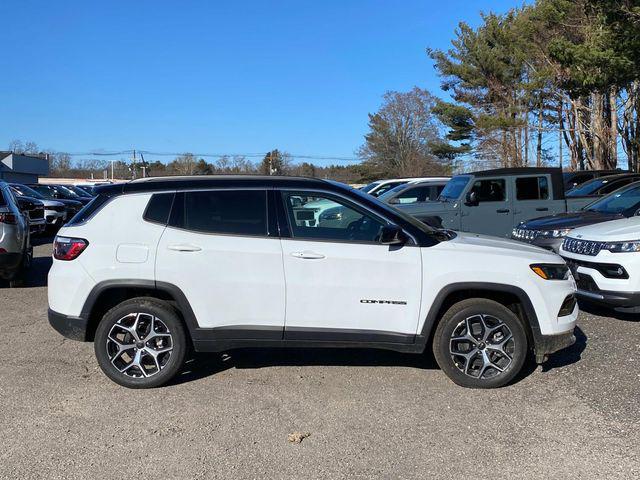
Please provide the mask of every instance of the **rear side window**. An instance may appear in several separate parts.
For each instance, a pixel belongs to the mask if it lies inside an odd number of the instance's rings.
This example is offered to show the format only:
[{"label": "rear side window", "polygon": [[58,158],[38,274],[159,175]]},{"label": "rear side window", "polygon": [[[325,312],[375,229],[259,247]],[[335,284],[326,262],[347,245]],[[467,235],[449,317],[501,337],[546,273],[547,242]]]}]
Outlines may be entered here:
[{"label": "rear side window", "polygon": [[547,177],[543,176],[538,177],[525,177],[516,179],[516,196],[517,200],[534,200],[549,199],[549,190]]},{"label": "rear side window", "polygon": [[199,232],[251,236],[267,236],[267,203],[265,190],[220,190],[218,191],[196,191],[177,194],[170,221],[171,226]]},{"label": "rear side window", "polygon": [[81,224],[85,223],[101,209],[108,201],[111,197],[107,195],[98,195],[81,209],[70,221],[66,223],[66,226],[72,226]]},{"label": "rear side window", "polygon": [[145,212],[143,218],[150,222],[166,225],[168,221],[175,193],[162,193],[160,194],[154,194],[151,198],[148,204]]}]

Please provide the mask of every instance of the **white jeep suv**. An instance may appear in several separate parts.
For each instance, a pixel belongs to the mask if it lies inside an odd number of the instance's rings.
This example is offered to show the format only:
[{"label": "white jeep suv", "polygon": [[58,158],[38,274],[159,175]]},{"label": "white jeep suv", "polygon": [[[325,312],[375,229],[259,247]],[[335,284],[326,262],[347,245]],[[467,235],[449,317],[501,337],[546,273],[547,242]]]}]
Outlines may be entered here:
[{"label": "white jeep suv", "polygon": [[[549,354],[572,344],[578,310],[573,279],[564,261],[553,253],[514,241],[436,230],[362,192],[334,182],[308,178],[208,176],[145,179],[98,188],[99,195],[60,230],[54,244],[54,262],[49,274],[49,321],[56,330],[69,338],[94,342],[98,363],[109,378],[126,387],[156,387],[169,381],[179,371],[189,350],[215,352],[244,347],[370,347],[417,353],[432,348],[439,365],[453,381],[463,386],[485,388],[503,386],[517,375],[531,349],[540,364]],[[321,201],[336,204],[331,216],[311,222],[313,207]]]},{"label": "white jeep suv", "polygon": [[630,217],[574,229],[563,242],[560,252],[572,270],[578,286],[577,296],[584,300],[621,311],[637,312],[640,306],[640,216]]}]

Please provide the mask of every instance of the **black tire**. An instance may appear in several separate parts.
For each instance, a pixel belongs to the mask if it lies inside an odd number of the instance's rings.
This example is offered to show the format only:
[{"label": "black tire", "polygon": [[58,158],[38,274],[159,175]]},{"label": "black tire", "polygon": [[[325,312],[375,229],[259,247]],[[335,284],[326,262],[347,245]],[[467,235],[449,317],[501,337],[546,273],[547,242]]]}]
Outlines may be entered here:
[{"label": "black tire", "polygon": [[[96,330],[94,341],[94,348],[97,360],[104,373],[117,384],[130,388],[152,388],[162,386],[171,380],[180,370],[183,365],[188,348],[188,344],[184,326],[176,310],[166,302],[151,297],[141,297],[125,301],[108,311],[103,317]],[[151,334],[150,330],[137,340],[123,326],[130,328],[129,321],[136,318],[136,314],[140,314],[140,325],[137,335],[147,327],[143,322],[149,322],[150,316],[154,317],[153,323],[162,333],[153,341],[161,345],[149,346],[147,340]],[[120,354],[114,354],[117,344],[113,337],[123,337],[122,344],[136,344],[136,348],[122,349]],[[170,346],[172,351],[160,354],[156,361],[150,351],[162,350],[162,342],[166,342],[165,349]],[[142,363],[140,368],[133,361],[139,359],[138,364]],[[142,352],[136,357],[138,349]],[[127,358],[132,361],[127,363]]]},{"label": "black tire", "polygon": [[31,246],[23,252],[22,260],[21,260],[19,268],[14,275],[8,282],[9,288],[22,288],[25,284],[27,270],[29,269],[32,263],[33,253],[33,249]]},{"label": "black tire", "polygon": [[[528,352],[527,337],[523,323],[514,313],[504,306],[494,301],[480,298],[463,300],[451,306],[443,316],[437,326],[433,340],[433,348],[435,359],[440,367],[452,381],[461,386],[471,388],[496,388],[508,384],[521,371]],[[472,341],[466,339],[470,324]],[[485,341],[485,332],[493,332]]]}]

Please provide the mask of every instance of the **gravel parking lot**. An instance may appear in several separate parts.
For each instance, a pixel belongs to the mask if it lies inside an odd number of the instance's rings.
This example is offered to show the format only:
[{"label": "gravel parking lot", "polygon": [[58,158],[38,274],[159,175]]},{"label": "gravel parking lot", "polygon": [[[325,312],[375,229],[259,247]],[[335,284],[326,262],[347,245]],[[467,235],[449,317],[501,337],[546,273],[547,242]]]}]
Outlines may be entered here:
[{"label": "gravel parking lot", "polygon": [[[127,478],[146,475],[163,478],[449,478],[467,476],[486,478],[629,478],[640,474],[640,322],[632,316],[605,317],[601,312],[581,313],[577,345],[552,357],[543,367],[530,367],[526,376],[507,388],[491,391],[466,390],[449,381],[431,358],[379,351],[351,350],[245,350],[197,358],[177,381],[165,388],[143,391],[128,390],[110,382],[98,369],[92,345],[66,340],[51,329],[47,322],[46,273],[50,263],[50,243],[36,247],[34,264],[27,288],[0,290],[0,478]],[[286,436],[293,432],[310,432],[300,444],[289,443]]]}]

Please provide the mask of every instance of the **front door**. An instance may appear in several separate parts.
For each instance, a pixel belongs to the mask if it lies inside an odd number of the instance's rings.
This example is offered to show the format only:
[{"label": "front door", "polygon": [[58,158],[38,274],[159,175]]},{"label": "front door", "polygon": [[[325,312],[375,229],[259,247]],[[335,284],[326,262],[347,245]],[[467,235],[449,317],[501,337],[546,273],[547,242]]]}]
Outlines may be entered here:
[{"label": "front door", "polygon": [[461,209],[461,227],[462,231],[502,237],[509,237],[513,228],[513,215],[505,178],[482,178],[475,180],[470,190],[476,194],[477,205],[468,205],[463,202]]},{"label": "front door", "polygon": [[421,248],[409,245],[393,246],[379,244],[380,229],[388,222],[365,208],[339,196],[327,193],[326,192],[283,192],[282,199],[291,237],[282,239],[283,256],[286,282],[286,308],[285,339],[297,340],[413,343],[418,323],[422,274]]},{"label": "front door", "polygon": [[262,337],[281,339],[284,325],[285,287],[281,245],[278,237],[269,237],[267,233],[267,192],[263,190],[209,190],[177,193],[170,221],[159,242],[156,265],[156,276],[159,281],[170,283],[180,288],[189,302],[201,328],[217,328],[226,330],[220,333],[221,338],[249,338],[258,334]]}]

